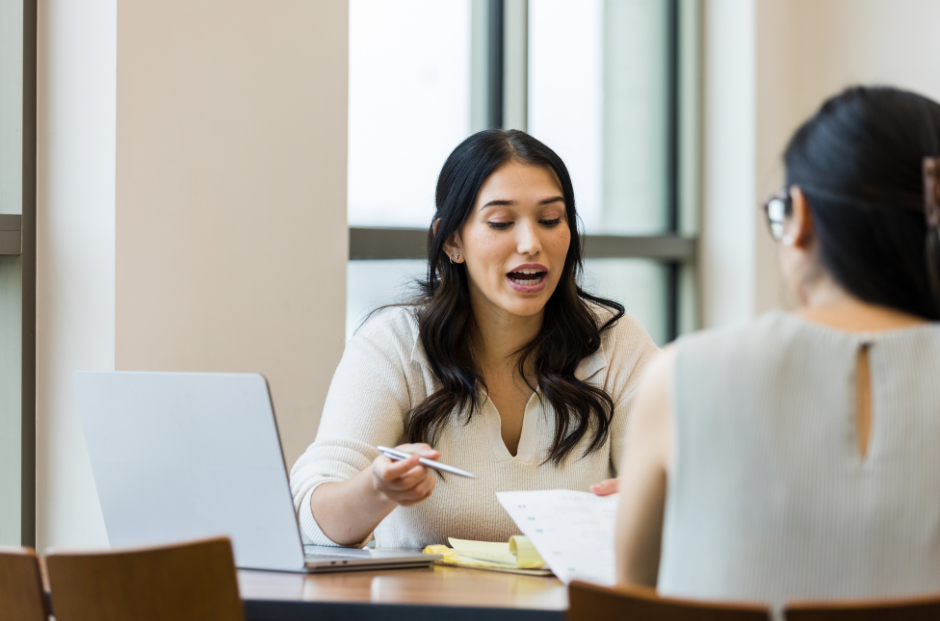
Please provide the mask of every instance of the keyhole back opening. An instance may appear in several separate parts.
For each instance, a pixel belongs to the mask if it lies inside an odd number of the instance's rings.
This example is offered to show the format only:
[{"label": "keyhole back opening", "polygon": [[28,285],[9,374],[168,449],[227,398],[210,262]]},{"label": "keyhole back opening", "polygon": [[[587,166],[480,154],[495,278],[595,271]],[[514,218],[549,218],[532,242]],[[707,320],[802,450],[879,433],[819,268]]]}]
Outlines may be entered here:
[{"label": "keyhole back opening", "polygon": [[869,356],[870,344],[862,344],[858,349],[856,364],[856,425],[859,454],[864,461],[869,454],[872,419],[871,384]]}]

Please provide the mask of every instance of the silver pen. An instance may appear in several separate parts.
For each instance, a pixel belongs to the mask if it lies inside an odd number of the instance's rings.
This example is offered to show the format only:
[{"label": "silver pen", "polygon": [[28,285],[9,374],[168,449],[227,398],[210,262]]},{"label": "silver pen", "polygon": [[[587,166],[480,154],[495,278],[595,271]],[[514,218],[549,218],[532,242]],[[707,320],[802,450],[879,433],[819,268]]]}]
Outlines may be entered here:
[{"label": "silver pen", "polygon": [[[421,457],[419,461],[422,465],[445,472],[468,478],[477,478],[474,474],[455,467],[444,464],[437,461]],[[412,454],[397,450],[392,448],[381,446],[377,446],[376,449],[389,458],[395,461],[401,461],[413,456]]]}]

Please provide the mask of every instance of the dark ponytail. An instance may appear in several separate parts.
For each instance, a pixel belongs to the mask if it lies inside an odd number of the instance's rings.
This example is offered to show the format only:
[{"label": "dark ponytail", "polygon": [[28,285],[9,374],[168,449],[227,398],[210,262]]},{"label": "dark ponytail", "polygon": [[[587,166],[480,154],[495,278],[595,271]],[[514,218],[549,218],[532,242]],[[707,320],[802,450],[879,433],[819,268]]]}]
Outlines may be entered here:
[{"label": "dark ponytail", "polygon": [[940,320],[940,239],[936,225],[931,226],[926,189],[929,177],[924,159],[940,156],[940,104],[916,94],[888,87],[868,88],[856,87],[826,101],[818,112],[798,129],[785,151],[787,184],[799,186],[809,202],[823,266],[846,291],[869,303],[886,306],[932,320]]}]

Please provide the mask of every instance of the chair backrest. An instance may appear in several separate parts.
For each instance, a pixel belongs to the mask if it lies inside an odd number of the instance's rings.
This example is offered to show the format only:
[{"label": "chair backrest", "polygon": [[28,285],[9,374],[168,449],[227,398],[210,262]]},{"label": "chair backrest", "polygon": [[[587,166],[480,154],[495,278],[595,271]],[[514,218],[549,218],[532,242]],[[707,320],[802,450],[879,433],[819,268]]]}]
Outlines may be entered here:
[{"label": "chair backrest", "polygon": [[894,621],[923,621],[940,619],[940,594],[927,597],[896,599],[814,602],[795,602],[787,604],[784,610],[784,616],[787,621],[873,621],[887,619]]},{"label": "chair backrest", "polygon": [[27,548],[0,546],[0,617],[6,621],[46,621],[48,615],[38,559],[34,550]]},{"label": "chair backrest", "polygon": [[574,581],[569,587],[569,606],[568,621],[625,621],[633,619],[647,621],[768,621],[770,612],[769,607],[755,604],[706,602],[659,597],[654,590],[640,587],[606,587]]},{"label": "chair backrest", "polygon": [[236,572],[231,544],[228,538],[214,538],[190,543],[132,550],[77,553],[52,551],[45,559],[50,585],[53,614],[58,621],[244,621],[244,613],[239,595]]}]

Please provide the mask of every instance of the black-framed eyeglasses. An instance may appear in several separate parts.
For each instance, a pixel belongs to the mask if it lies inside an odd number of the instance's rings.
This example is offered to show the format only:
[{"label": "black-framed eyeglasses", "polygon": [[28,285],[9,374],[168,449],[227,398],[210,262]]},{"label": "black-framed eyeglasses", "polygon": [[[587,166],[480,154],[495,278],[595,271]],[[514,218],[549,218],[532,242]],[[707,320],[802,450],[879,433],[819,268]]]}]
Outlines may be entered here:
[{"label": "black-framed eyeglasses", "polygon": [[771,235],[775,241],[780,241],[784,234],[784,224],[786,216],[791,213],[791,200],[789,187],[784,187],[769,198],[763,203],[763,207]]}]

